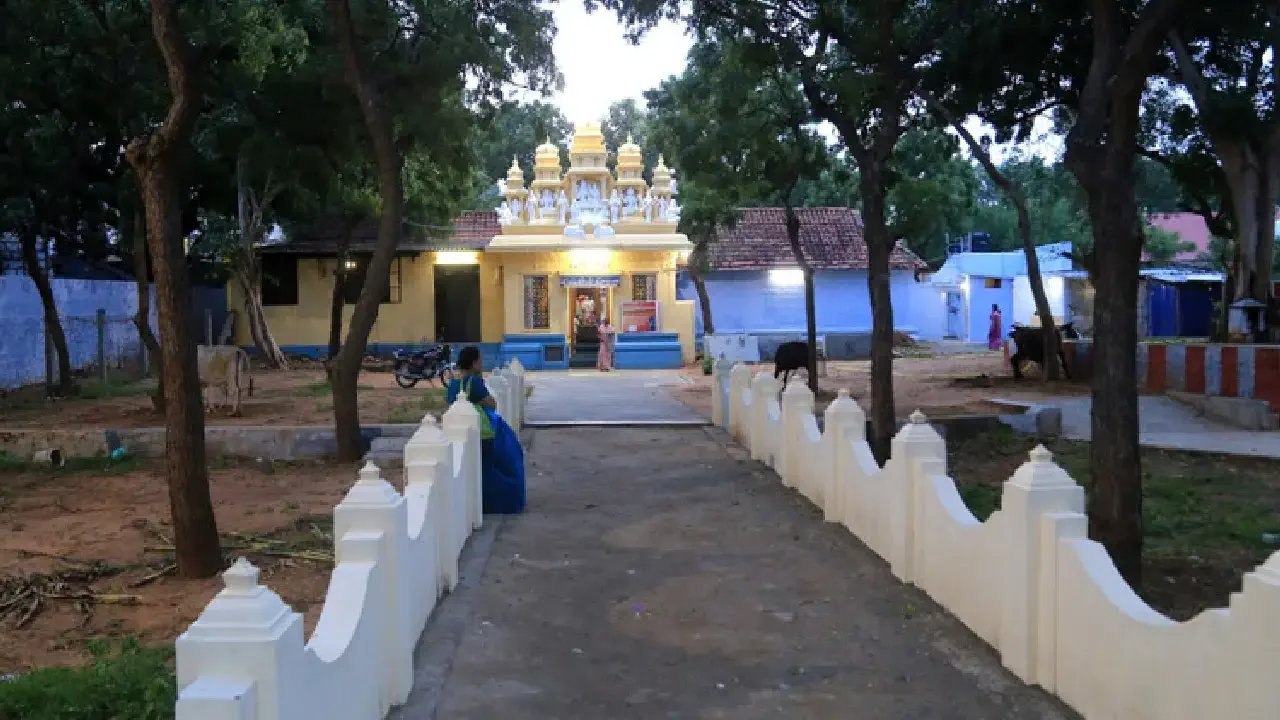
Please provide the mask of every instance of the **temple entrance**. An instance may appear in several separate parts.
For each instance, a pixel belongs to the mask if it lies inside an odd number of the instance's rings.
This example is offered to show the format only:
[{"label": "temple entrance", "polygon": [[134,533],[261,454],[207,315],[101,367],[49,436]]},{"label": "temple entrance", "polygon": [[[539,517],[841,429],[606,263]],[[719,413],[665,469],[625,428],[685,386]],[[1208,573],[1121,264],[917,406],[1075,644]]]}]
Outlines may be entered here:
[{"label": "temple entrance", "polygon": [[607,289],[592,287],[572,287],[570,291],[570,307],[573,332],[573,351],[570,361],[570,367],[592,367],[596,364],[600,341],[598,326],[601,316],[607,306],[608,294]]}]

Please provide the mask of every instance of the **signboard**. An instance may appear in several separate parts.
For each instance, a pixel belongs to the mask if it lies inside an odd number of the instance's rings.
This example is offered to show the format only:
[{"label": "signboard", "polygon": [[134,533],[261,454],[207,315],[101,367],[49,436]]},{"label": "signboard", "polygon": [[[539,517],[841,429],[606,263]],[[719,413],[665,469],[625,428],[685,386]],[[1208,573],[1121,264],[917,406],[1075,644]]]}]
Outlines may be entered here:
[{"label": "signboard", "polygon": [[659,318],[659,303],[655,301],[622,301],[621,306],[621,320],[620,331],[629,333],[638,332],[656,332],[660,331]]},{"label": "signboard", "polygon": [[620,275],[560,275],[560,287],[612,288],[620,286]]}]

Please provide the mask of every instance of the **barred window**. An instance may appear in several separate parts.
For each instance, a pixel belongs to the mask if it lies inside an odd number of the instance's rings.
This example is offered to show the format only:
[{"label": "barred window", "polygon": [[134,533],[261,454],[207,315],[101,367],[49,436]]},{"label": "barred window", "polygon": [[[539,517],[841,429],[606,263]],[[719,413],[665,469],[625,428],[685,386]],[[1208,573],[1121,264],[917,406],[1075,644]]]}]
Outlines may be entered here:
[{"label": "barred window", "polygon": [[550,329],[549,292],[549,284],[547,275],[529,275],[524,277],[524,329],[539,330]]},{"label": "barred window", "polygon": [[638,274],[633,276],[632,295],[632,300],[650,302],[657,300],[657,274]]},{"label": "barred window", "polygon": [[[345,303],[349,305],[356,304],[364,286],[368,264],[372,257],[366,255],[349,257],[340,261],[341,272],[345,273],[343,288]],[[402,279],[400,258],[393,258],[389,271],[389,282],[381,300],[381,304],[397,304],[402,302]]]}]

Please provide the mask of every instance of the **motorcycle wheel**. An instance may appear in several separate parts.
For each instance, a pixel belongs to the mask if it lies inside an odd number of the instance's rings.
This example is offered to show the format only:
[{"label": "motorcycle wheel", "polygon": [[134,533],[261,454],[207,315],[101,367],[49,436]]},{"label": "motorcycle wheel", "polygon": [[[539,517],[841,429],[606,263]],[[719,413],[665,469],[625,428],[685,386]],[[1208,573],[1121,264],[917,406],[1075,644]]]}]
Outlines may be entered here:
[{"label": "motorcycle wheel", "polygon": [[418,379],[419,378],[411,376],[402,373],[400,368],[396,368],[394,372],[396,382],[401,388],[410,389],[417,385]]},{"label": "motorcycle wheel", "polygon": [[455,377],[452,365],[452,363],[443,366],[438,375],[443,386],[447,387],[448,385]]}]

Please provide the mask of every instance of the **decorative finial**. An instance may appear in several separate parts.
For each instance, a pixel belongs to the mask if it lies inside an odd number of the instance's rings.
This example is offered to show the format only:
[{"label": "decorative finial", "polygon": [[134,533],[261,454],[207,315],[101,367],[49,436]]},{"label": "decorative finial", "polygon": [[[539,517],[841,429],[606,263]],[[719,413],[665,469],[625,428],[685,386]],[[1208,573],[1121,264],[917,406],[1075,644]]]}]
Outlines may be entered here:
[{"label": "decorative finial", "polygon": [[849,391],[847,388],[842,388],[838,390],[838,399],[851,399]]},{"label": "decorative finial", "polygon": [[911,423],[917,425],[922,425],[927,423],[927,416],[918,409],[917,408],[909,417]]},{"label": "decorative finial", "polygon": [[434,415],[430,413],[425,413],[420,423],[420,426],[431,426],[438,425],[438,420]]},{"label": "decorative finial", "polygon": [[1037,464],[1046,464],[1051,462],[1052,458],[1052,454],[1043,444],[1039,444],[1029,452],[1029,456],[1032,463]]},{"label": "decorative finial", "polygon": [[514,154],[513,155],[512,169],[519,169],[518,155]]},{"label": "decorative finial", "polygon": [[665,165],[663,155],[661,152],[658,157],[657,165],[659,166],[663,166]]},{"label": "decorative finial", "polygon": [[633,136],[632,133],[628,133],[627,139],[626,142],[628,144],[634,144],[633,140]]},{"label": "decorative finial", "polygon": [[380,469],[371,461],[367,461],[366,465],[359,471],[359,478],[358,483],[364,484],[377,483],[381,481]]},{"label": "decorative finial", "polygon": [[240,556],[233,565],[222,573],[225,589],[223,593],[237,595],[250,595],[258,585],[260,571],[244,557]]},{"label": "decorative finial", "polygon": [[550,135],[549,134],[547,135],[546,144],[548,145],[552,145],[552,139]]}]

